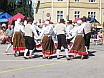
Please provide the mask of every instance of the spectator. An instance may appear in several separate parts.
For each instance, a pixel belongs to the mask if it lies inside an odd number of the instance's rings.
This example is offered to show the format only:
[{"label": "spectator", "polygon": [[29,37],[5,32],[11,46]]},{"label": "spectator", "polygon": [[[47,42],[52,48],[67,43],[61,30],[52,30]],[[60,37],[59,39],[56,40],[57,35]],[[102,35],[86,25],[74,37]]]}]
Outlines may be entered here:
[{"label": "spectator", "polygon": [[8,35],[7,41],[10,42],[11,42],[11,41],[13,34],[14,30],[13,32],[13,28],[11,28],[11,23],[10,25],[9,23],[8,28],[6,31],[7,37]]},{"label": "spectator", "polygon": [[98,39],[99,39],[102,44],[104,39],[103,36],[103,30],[101,28],[100,31],[98,33]]},{"label": "spectator", "polygon": [[6,24],[4,23],[3,22],[2,27],[5,27],[6,29]]},{"label": "spectator", "polygon": [[2,28],[1,26],[0,35],[0,39],[2,40],[1,44],[5,44],[6,42],[7,36],[5,30],[7,29],[3,26]]},{"label": "spectator", "polygon": [[103,29],[102,27],[103,33],[103,45],[104,43],[104,21],[103,24]]},{"label": "spectator", "polygon": [[97,39],[97,31],[98,33],[97,25],[95,25],[92,30],[94,40],[95,39]]}]

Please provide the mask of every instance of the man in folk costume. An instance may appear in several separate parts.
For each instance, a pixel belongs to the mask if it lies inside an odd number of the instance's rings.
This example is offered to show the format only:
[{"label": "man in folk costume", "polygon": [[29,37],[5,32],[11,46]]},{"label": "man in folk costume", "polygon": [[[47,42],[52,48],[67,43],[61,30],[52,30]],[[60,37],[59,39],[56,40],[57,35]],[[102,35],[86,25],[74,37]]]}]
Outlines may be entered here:
[{"label": "man in folk costume", "polygon": [[82,24],[82,20],[79,20],[77,21],[78,27],[75,28],[76,34],[77,34],[74,39],[74,42],[71,48],[70,52],[73,53],[74,53],[74,57],[72,58],[76,58],[77,53],[78,54],[81,55],[81,59],[83,59],[85,54],[86,56],[88,54],[86,50],[84,37],[84,33],[83,30],[85,26],[85,23]]},{"label": "man in folk costume", "polygon": [[85,45],[87,48],[87,50],[89,50],[90,44],[91,32],[91,30],[92,26],[91,28],[90,18],[88,18],[87,21],[85,28],[84,26],[84,30],[85,36],[84,34],[85,41]]},{"label": "man in folk costume", "polygon": [[66,55],[66,59],[69,60],[70,60],[70,57],[68,55],[68,48],[66,39],[65,30],[66,27],[64,19],[60,19],[60,23],[57,24],[55,30],[56,28],[56,32],[58,41],[58,45],[56,53],[57,53],[57,59],[60,59],[60,56],[59,56],[61,49],[62,45],[64,47]]},{"label": "man in folk costume", "polygon": [[14,33],[13,38],[13,50],[15,51],[14,56],[20,55],[19,54],[19,53],[21,50],[25,50],[25,41],[23,37],[22,33],[26,33],[25,32],[21,25],[20,26],[21,19],[17,19],[17,21],[15,21]]},{"label": "man in folk costume", "polygon": [[40,39],[43,35],[42,42],[42,47],[43,59],[47,57],[45,56],[48,55],[48,59],[50,59],[50,55],[57,53],[56,52],[54,44],[52,37],[52,35],[54,31],[53,32],[53,28],[49,23],[49,21],[45,21],[44,24],[44,26],[41,33],[40,33],[39,37]]},{"label": "man in folk costume", "polygon": [[[27,22],[26,26],[25,27],[25,38],[24,36],[25,40],[25,44],[26,48],[24,53],[24,57],[25,59],[29,59],[30,58],[31,60],[32,56],[32,53],[35,45],[36,45],[34,41],[34,34],[37,38],[38,36],[36,30],[32,24],[33,20],[31,19],[30,18]],[[27,52],[29,51],[29,56],[27,56]]]}]

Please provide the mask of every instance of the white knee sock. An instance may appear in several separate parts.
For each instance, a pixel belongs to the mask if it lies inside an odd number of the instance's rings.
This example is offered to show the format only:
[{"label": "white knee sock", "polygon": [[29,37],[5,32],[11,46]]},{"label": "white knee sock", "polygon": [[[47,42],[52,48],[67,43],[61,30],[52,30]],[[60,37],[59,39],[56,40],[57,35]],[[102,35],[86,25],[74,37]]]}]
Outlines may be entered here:
[{"label": "white knee sock", "polygon": [[11,43],[9,44],[8,45],[6,50],[8,53],[8,51],[12,45]]},{"label": "white knee sock", "polygon": [[58,48],[56,52],[57,56],[58,57],[59,57],[60,51]]},{"label": "white knee sock", "polygon": [[66,57],[70,57],[68,55],[68,49],[65,49]]},{"label": "white knee sock", "polygon": [[25,49],[24,56],[25,58],[28,51],[28,49]]},{"label": "white knee sock", "polygon": [[33,50],[29,50],[29,56],[33,56],[32,55]]}]

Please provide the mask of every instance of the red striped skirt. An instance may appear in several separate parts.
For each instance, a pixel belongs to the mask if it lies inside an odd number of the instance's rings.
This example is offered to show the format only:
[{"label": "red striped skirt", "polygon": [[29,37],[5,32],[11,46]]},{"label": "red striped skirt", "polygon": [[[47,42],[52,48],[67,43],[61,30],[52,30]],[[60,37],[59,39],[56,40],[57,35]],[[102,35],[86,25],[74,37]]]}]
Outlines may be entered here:
[{"label": "red striped skirt", "polygon": [[49,37],[46,35],[45,35],[42,40],[42,53],[47,55],[51,55],[56,53],[56,51],[53,40],[52,41],[52,36],[49,36]]},{"label": "red striped skirt", "polygon": [[81,55],[87,55],[85,44],[85,41],[82,35],[77,35],[75,39],[74,44],[73,44],[71,49],[70,52],[71,53],[75,53]]}]

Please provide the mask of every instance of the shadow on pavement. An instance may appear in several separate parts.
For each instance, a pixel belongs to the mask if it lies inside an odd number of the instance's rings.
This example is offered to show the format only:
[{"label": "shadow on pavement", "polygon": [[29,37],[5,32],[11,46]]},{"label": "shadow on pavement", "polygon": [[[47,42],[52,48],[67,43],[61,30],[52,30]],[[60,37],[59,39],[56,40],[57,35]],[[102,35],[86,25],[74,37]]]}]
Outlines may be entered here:
[{"label": "shadow on pavement", "polygon": [[97,51],[88,51],[88,55],[91,56],[96,56],[93,54]]}]

